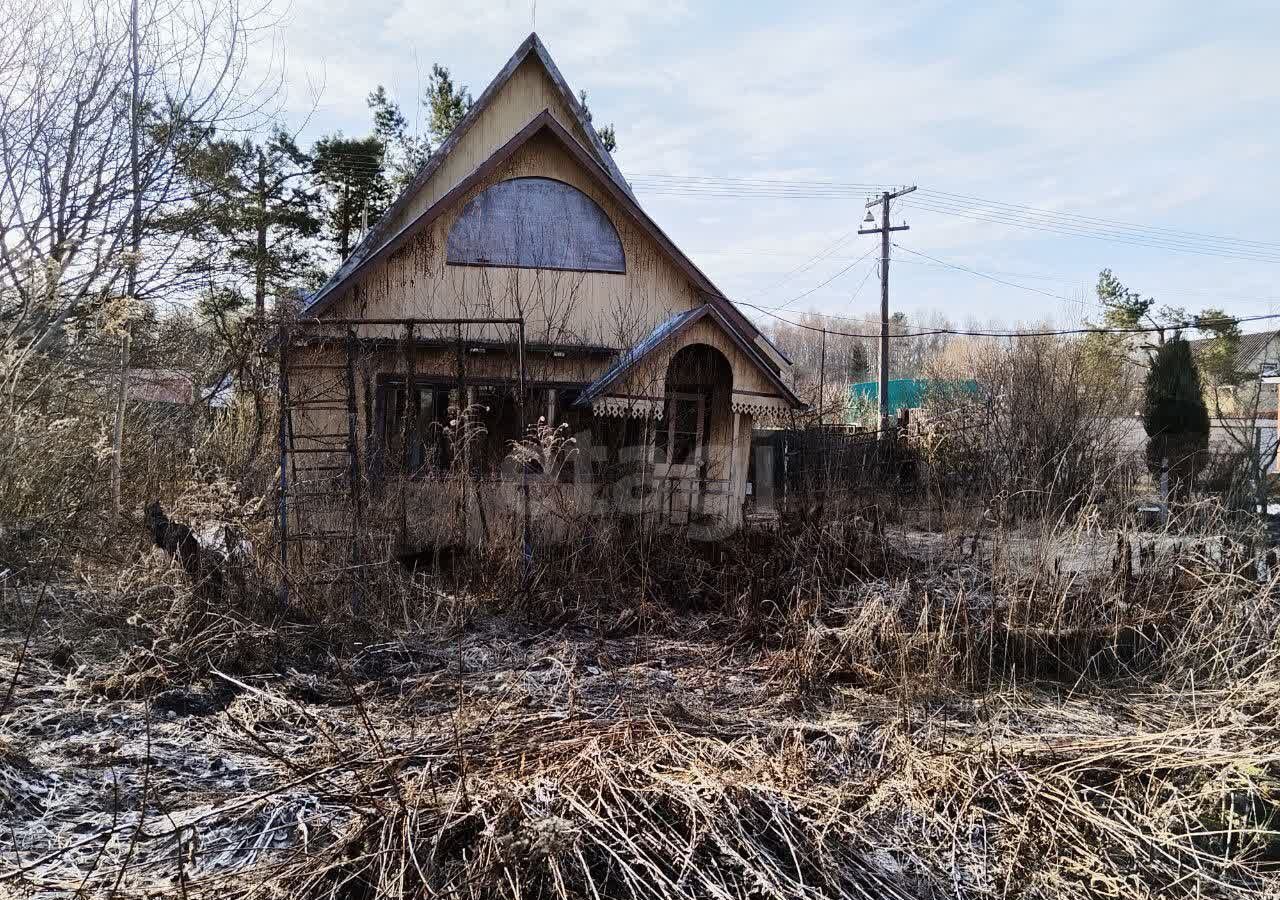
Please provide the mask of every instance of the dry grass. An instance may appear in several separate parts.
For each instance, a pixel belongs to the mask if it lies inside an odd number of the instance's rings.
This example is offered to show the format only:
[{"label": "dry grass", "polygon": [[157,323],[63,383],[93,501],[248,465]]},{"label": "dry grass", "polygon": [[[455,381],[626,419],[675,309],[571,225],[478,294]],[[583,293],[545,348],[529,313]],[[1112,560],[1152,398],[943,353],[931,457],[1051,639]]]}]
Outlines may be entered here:
[{"label": "dry grass", "polygon": [[[34,895],[313,897],[1138,897],[1273,896],[1280,888],[1280,817],[1275,573],[1240,540],[1068,532],[958,539],[908,533],[885,538],[852,521],[769,546],[744,544],[681,567],[663,543],[616,562],[596,610],[566,585],[606,576],[544,573],[522,597],[480,592],[496,582],[474,577],[467,596],[445,592],[440,578],[401,579],[395,638],[268,614],[269,606],[190,610],[200,599],[166,573],[157,586],[131,582],[91,617],[92,596],[57,596],[42,617],[1,730],[0,776],[14,849],[0,864],[2,883]],[[132,599],[141,601],[134,625],[103,628]]]}]

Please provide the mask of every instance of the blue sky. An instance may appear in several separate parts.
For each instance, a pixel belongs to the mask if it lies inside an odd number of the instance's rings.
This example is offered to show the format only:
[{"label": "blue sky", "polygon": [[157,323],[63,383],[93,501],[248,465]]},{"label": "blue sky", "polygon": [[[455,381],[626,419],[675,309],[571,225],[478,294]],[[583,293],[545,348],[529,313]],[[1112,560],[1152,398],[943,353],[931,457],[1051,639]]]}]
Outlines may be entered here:
[{"label": "blue sky", "polygon": [[[1280,231],[1275,221],[1280,102],[1280,7],[1266,3],[1074,2],[1057,9],[1045,3],[900,2],[891,8],[866,2],[822,4],[689,3],[672,0],[538,0],[536,27],[572,87],[587,89],[598,122],[614,122],[620,146],[616,159],[650,214],[730,296],[793,312],[857,315],[878,309],[878,289],[869,236],[842,238],[862,221],[865,184],[919,184],[918,205],[895,210],[913,229],[896,237],[901,245],[931,258],[896,250],[892,276],[894,307],[914,315],[938,310],[957,322],[1074,324],[1090,312],[1097,271],[1108,265],[1131,287],[1189,310],[1214,305],[1243,316],[1280,312]],[[431,63],[442,62],[477,95],[531,28],[531,2],[441,3],[430,0],[293,0],[282,29],[287,113],[309,139],[334,128],[361,134],[369,125],[364,96],[380,82],[409,110]],[[1216,257],[1061,234],[973,218],[1006,219],[984,204],[930,192],[945,192],[1058,212],[1258,242],[1211,245]],[[777,198],[773,187],[691,192],[686,182],[642,178],[648,175],[843,183],[854,187]],[[940,265],[937,261],[985,272],[1018,288]],[[1162,240],[1208,248],[1202,239],[1162,234]],[[1097,233],[1095,225],[1078,219],[1076,229]]]}]

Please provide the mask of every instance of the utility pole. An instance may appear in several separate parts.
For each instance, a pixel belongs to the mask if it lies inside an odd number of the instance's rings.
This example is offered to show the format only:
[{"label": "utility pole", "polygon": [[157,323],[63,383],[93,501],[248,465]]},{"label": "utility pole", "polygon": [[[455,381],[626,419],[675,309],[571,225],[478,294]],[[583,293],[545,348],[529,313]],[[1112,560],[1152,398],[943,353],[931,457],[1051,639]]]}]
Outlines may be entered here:
[{"label": "utility pole", "polygon": [[826,330],[824,326],[822,330],[819,383],[818,402],[818,421],[820,428],[824,423],[824,416],[823,412],[825,397],[825,371],[826,349]]},{"label": "utility pole", "polygon": [[879,345],[879,364],[878,393],[880,426],[878,435],[883,439],[889,432],[892,424],[890,419],[888,399],[889,364],[889,282],[890,232],[910,230],[906,224],[891,227],[889,220],[891,201],[917,190],[915,185],[891,192],[885,190],[879,198],[867,201],[866,207],[868,211],[866,222],[875,223],[870,209],[878,203],[881,207],[880,227],[859,229],[859,234],[881,234],[881,321]]}]

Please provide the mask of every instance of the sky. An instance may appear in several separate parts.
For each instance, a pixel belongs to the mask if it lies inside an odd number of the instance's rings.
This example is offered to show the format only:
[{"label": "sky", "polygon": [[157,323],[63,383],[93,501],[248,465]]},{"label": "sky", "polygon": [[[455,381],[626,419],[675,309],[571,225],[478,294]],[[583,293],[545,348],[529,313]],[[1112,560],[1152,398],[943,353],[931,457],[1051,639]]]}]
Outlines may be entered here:
[{"label": "sky", "polygon": [[[940,313],[958,324],[1076,324],[1099,313],[1092,289],[1105,266],[1133,289],[1189,311],[1216,306],[1241,317],[1280,313],[1280,233],[1275,216],[1280,176],[1280,4],[1238,2],[1007,2],[801,3],[696,3],[679,0],[492,0],[292,0],[279,31],[284,113],[306,140],[334,130],[363,135],[370,128],[365,96],[381,83],[410,115],[432,63],[440,62],[477,96],[534,25],[572,88],[587,90],[597,123],[614,123],[619,145],[615,158],[647,211],[727,295],[786,317],[811,310],[837,319],[879,311],[878,236],[858,235],[868,194],[886,184],[919,186],[893,208],[892,223],[911,227],[895,235],[890,283],[892,308],[918,318]],[[1246,332],[1280,325],[1279,319],[1245,324]],[[747,309],[763,325],[769,314]]]}]

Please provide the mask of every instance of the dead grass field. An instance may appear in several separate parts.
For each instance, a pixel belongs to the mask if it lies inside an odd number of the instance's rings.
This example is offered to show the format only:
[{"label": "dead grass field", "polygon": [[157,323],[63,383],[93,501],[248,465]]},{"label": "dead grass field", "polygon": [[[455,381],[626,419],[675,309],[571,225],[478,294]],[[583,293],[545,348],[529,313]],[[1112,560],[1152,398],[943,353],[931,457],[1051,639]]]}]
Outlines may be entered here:
[{"label": "dead grass field", "polygon": [[[393,639],[326,650],[312,633],[306,658],[269,650],[282,631],[241,621],[230,628],[245,647],[202,668],[178,663],[181,648],[153,627],[116,618],[111,603],[86,616],[94,597],[54,592],[27,628],[15,617],[0,639],[0,691],[12,690],[0,719],[0,812],[5,822],[0,889],[17,896],[370,897],[1267,897],[1280,893],[1280,682],[1274,662],[1275,582],[1169,544],[1117,575],[1113,561],[1034,574],[1022,555],[991,543],[919,539],[912,560],[879,577],[845,577],[807,591],[759,633],[744,631],[741,610],[674,611],[643,631],[579,617],[549,628],[479,610],[461,628],[409,631]],[[1112,620],[1070,606],[1108,585]],[[1018,556],[1016,579],[999,575],[1001,557]],[[1076,623],[1087,615],[1099,628],[1082,635]]]}]

